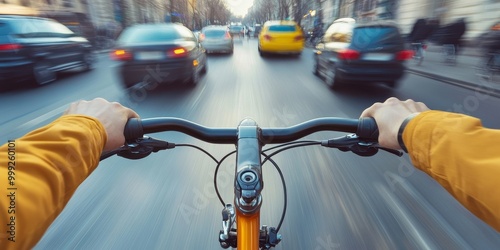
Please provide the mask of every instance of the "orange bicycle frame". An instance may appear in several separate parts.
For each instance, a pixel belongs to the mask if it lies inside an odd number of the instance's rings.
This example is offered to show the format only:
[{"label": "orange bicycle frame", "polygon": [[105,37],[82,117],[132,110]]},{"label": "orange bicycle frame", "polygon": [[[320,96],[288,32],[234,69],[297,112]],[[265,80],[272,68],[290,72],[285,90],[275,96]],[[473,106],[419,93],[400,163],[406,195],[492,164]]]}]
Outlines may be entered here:
[{"label": "orange bicycle frame", "polygon": [[260,211],[252,215],[245,215],[238,211],[236,213],[236,220],[238,232],[237,235],[237,250],[254,250],[259,249],[260,222]]}]

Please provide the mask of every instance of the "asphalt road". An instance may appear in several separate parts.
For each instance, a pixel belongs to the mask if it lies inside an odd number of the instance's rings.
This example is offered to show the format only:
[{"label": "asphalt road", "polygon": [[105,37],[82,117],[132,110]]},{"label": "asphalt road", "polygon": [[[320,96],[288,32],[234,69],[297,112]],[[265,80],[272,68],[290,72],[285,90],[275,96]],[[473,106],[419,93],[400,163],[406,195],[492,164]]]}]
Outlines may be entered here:
[{"label": "asphalt road", "polygon": [[[468,113],[482,119],[485,126],[500,129],[500,120],[494,116],[500,104],[500,99],[408,73],[400,88],[394,90],[381,86],[365,86],[334,92],[312,73],[312,52],[307,48],[300,58],[281,57],[259,58],[256,40],[236,42],[234,55],[210,55],[207,74],[195,88],[173,87],[127,93],[121,89],[114,72],[115,62],[109,60],[105,54],[100,55],[96,69],[90,72],[65,74],[57,82],[38,88],[24,88],[0,93],[0,141],[15,138],[57,118],[71,101],[100,97],[121,102],[137,111],[143,118],[159,116],[174,116],[188,119],[207,126],[235,127],[244,117],[251,117],[264,127],[293,125],[317,117],[332,116],[356,118],[370,104],[394,96],[403,99],[410,98],[425,102],[430,108]],[[284,152],[274,158],[283,171],[288,191],[287,214],[281,230],[283,240],[276,249],[489,249],[500,247],[500,235],[469,212],[428,176],[413,168],[407,156],[400,158],[384,152],[368,158],[321,147],[308,147]],[[177,148],[152,155],[145,159],[134,161],[114,157],[104,161],[82,185],[39,243],[35,249],[219,249],[218,233],[221,228],[221,205],[216,196],[212,182],[215,166],[206,155],[189,148]],[[283,204],[283,191],[278,174],[271,165],[264,165],[264,186],[261,224],[276,226],[281,215]],[[220,158],[235,147],[210,145],[171,131],[154,136],[177,143],[196,143]],[[234,157],[222,166],[219,176],[219,187],[226,202],[231,200],[234,169]],[[318,133],[308,138],[324,140],[340,134],[335,133]]]}]

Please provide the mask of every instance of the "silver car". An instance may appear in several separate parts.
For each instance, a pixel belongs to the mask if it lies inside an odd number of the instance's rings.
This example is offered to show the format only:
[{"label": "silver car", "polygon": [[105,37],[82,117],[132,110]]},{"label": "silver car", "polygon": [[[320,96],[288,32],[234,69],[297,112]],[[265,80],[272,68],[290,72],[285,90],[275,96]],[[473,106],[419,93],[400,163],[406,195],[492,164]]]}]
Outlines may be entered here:
[{"label": "silver car", "polygon": [[205,49],[207,53],[222,52],[233,53],[234,48],[233,39],[227,27],[225,26],[208,26],[203,28],[200,35],[199,34],[199,39],[202,45]]}]

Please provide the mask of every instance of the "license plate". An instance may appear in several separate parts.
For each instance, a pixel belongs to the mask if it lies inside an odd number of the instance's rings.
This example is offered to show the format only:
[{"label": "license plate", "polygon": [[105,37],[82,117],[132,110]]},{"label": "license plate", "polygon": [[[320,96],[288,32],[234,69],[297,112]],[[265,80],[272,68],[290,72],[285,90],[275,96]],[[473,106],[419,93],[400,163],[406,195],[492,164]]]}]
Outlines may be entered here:
[{"label": "license plate", "polygon": [[365,60],[376,61],[389,61],[393,59],[393,54],[387,53],[365,53],[362,58]]},{"label": "license plate", "polygon": [[148,51],[146,52],[140,52],[136,53],[136,57],[134,57],[138,60],[160,60],[165,58],[165,57],[164,53],[157,51]]}]

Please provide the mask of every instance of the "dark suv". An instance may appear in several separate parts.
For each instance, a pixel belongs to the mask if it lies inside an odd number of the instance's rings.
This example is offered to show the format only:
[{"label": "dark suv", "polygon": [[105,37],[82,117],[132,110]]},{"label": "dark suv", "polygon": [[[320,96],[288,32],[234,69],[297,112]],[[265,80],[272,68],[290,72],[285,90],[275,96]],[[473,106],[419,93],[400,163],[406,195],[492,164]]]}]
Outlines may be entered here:
[{"label": "dark suv", "polygon": [[351,83],[383,82],[392,87],[397,87],[398,80],[402,78],[405,72],[405,61],[411,58],[413,54],[411,50],[406,50],[404,41],[395,23],[390,21],[377,21],[364,24],[356,24],[353,18],[343,18],[335,21],[326,31],[321,41],[316,47],[314,55],[315,62],[314,69],[314,73],[319,76],[323,76],[327,84],[334,88]]},{"label": "dark suv", "polygon": [[44,84],[52,81],[56,79],[56,73],[60,71],[78,68],[84,70],[90,70],[93,60],[93,55],[91,46],[88,40],[75,34],[65,26],[51,19],[23,16],[0,15],[0,79],[1,85],[12,85],[17,82],[23,82],[31,80],[38,85]]}]

